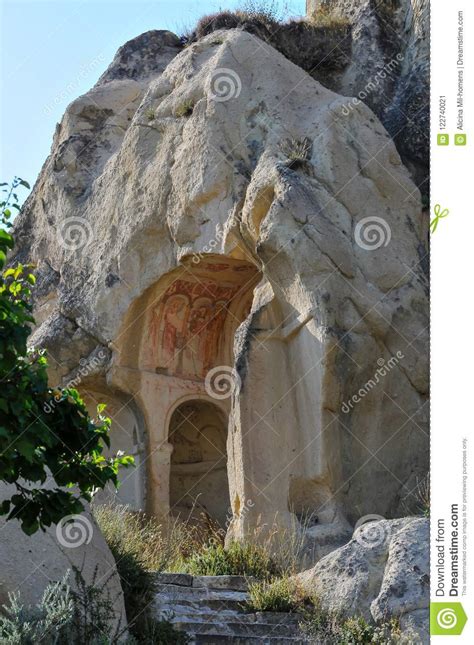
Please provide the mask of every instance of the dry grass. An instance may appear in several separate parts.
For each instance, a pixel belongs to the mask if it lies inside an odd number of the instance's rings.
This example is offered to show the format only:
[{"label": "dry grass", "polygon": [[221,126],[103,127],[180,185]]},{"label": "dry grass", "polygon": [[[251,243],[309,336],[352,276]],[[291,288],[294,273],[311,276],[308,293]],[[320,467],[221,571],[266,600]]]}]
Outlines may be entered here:
[{"label": "dry grass", "polygon": [[214,529],[210,526],[207,532],[196,526],[175,519],[163,520],[153,517],[148,517],[142,513],[130,511],[127,507],[116,505],[102,505],[94,507],[94,514],[108,544],[112,551],[117,551],[134,555],[146,570],[158,572],[163,571],[179,571],[183,569],[184,563],[197,549],[201,549],[214,533]]},{"label": "dry grass", "polygon": [[311,25],[319,27],[323,27],[331,29],[336,28],[347,28],[351,25],[348,19],[333,13],[327,6],[320,6],[317,11],[307,18],[307,22]]},{"label": "dry grass", "polygon": [[135,559],[145,571],[153,571],[182,572],[213,567],[230,568],[241,571],[247,567],[248,571],[267,568],[270,575],[277,573],[290,575],[298,571],[303,558],[305,544],[304,529],[296,519],[286,530],[281,528],[275,516],[273,527],[257,521],[257,527],[248,541],[244,543],[232,543],[224,550],[225,531],[203,514],[199,523],[172,518],[165,520],[130,511],[127,507],[116,505],[93,506],[93,512],[105,538],[114,555],[119,562],[126,556]]},{"label": "dry grass", "polygon": [[408,515],[418,514],[426,517],[430,517],[430,476],[429,473],[424,477],[418,480],[415,489],[406,496],[402,501]]},{"label": "dry grass", "polygon": [[245,607],[250,611],[263,612],[298,612],[303,610],[304,606],[311,602],[308,596],[295,580],[285,575],[285,576],[267,581],[252,582],[249,586],[249,599]]},{"label": "dry grass", "polygon": [[179,118],[184,117],[188,117],[192,114],[194,107],[194,101],[190,99],[185,99],[182,103],[178,105],[175,111],[175,116]]},{"label": "dry grass", "polygon": [[327,75],[328,71],[343,69],[349,63],[351,48],[351,26],[348,20],[330,14],[327,10],[321,9],[312,20],[293,20],[283,21],[275,3],[248,2],[235,11],[222,11],[202,17],[198,22],[194,30],[185,36],[188,45],[218,30],[239,29],[251,33],[275,48],[287,58],[317,78]]}]

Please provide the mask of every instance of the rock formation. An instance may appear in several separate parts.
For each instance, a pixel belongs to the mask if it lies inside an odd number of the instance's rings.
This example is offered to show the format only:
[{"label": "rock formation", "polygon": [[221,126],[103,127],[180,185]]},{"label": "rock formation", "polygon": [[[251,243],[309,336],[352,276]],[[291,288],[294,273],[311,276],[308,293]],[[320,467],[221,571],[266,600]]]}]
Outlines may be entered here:
[{"label": "rock formation", "polygon": [[[8,604],[8,593],[20,593],[21,602],[25,607],[38,604],[48,583],[62,580],[69,571],[68,584],[75,589],[75,577],[74,568],[80,572],[85,583],[89,586],[94,585],[103,590],[104,598],[112,603],[115,615],[111,616],[111,632],[126,630],[127,624],[122,590],[114,559],[88,506],[82,514],[63,521],[57,525],[28,537],[21,529],[20,524],[17,520],[6,521],[4,517],[0,517],[0,606]],[[10,497],[14,487],[3,484],[0,487],[0,502]]]},{"label": "rock formation", "polygon": [[352,51],[350,62],[341,74],[334,77],[333,89],[347,96],[358,97],[373,109],[395,142],[404,162],[409,168],[418,186],[424,195],[428,195],[429,169],[429,0],[317,0],[306,0],[308,18],[317,17],[320,12],[335,19],[346,18],[352,27],[351,35]]},{"label": "rock formation", "polygon": [[429,539],[429,521],[424,518],[404,518],[395,520],[385,520],[364,524],[357,529],[349,543],[326,556],[310,570],[299,574],[298,578],[307,591],[316,594],[325,609],[340,612],[345,616],[362,615],[366,620],[382,622],[394,617],[398,619],[404,632],[411,630],[420,639],[412,642],[429,643],[429,551],[427,547]]},{"label": "rock formation", "polygon": [[319,556],[350,534],[350,525],[367,512],[398,517],[415,504],[416,485],[428,468],[427,263],[419,193],[385,129],[364,102],[347,109],[347,99],[327,89],[269,45],[241,30],[216,31],[182,50],[169,32],[150,32],[125,45],[97,85],[69,106],[56,132],[51,153],[16,225],[17,259],[37,263],[36,315],[38,326],[31,342],[49,349],[52,380],[77,385],[89,402],[105,401],[113,419],[112,444],[136,455],[138,465],[133,474],[126,472],[118,498],[157,514],[203,512],[225,524],[229,538],[252,537],[259,526],[299,527]]}]

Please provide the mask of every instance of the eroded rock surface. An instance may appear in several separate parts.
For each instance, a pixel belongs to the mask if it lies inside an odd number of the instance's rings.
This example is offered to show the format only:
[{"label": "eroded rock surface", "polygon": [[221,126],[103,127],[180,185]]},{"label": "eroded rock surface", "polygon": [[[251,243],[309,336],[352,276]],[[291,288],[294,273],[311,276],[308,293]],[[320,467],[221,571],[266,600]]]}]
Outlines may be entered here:
[{"label": "eroded rock surface", "polygon": [[[188,482],[189,497],[221,494],[208,470],[228,467],[230,509],[228,537],[254,536],[257,526],[299,527],[313,544],[336,546],[359,517],[371,512],[393,517],[415,503],[414,492],[428,465],[427,260],[420,196],[390,137],[371,110],[361,102],[345,113],[346,99],[325,88],[267,44],[240,30],[213,33],[175,55],[173,44],[157,55],[155,70],[147,56],[145,79],[137,70],[139,55],[133,56],[129,75],[120,60],[97,86],[69,106],[55,136],[52,151],[16,225],[19,258],[37,262],[40,287],[35,309],[41,314],[35,338],[50,349],[55,378],[64,382],[77,366],[105,347],[111,354],[79,387],[93,401],[107,399],[122,448],[136,453],[141,475],[127,493],[154,513],[172,513],[173,481]],[[211,454],[199,434],[184,438],[195,452],[180,458],[169,429],[184,404],[194,413],[204,401],[215,406],[214,434],[223,417],[228,419],[227,441]],[[206,376],[223,365],[235,380],[232,398],[210,391]]]},{"label": "eroded rock surface", "polygon": [[423,194],[428,195],[429,133],[429,0],[307,0],[307,13],[309,18],[322,10],[334,17],[347,19],[352,26],[352,48],[351,61],[344,71],[335,81],[335,90],[347,96],[358,97],[373,109],[395,141],[402,158],[410,169],[416,182]]},{"label": "eroded rock surface", "polygon": [[311,569],[297,576],[307,591],[316,595],[326,610],[341,612],[345,616],[362,615],[366,620],[381,622],[386,621],[393,617],[398,618],[404,631],[410,630],[418,635],[416,642],[429,643],[429,521],[424,518],[405,518],[367,523],[358,528],[350,542],[323,558]]},{"label": "eroded rock surface", "polygon": [[[87,586],[93,586],[103,590],[103,599],[112,603],[114,613],[110,618],[112,632],[126,630],[127,625],[122,588],[114,559],[87,504],[86,510],[79,515],[71,517],[71,522],[63,522],[44,531],[40,530],[32,536],[28,536],[21,530],[20,523],[16,520],[6,521],[4,516],[0,517],[0,605],[9,604],[8,593],[20,593],[21,602],[24,606],[35,605],[39,602],[48,583],[61,581],[69,571],[68,584],[76,589],[74,568],[78,570]],[[11,497],[14,487],[3,484],[0,487],[0,502]]]}]

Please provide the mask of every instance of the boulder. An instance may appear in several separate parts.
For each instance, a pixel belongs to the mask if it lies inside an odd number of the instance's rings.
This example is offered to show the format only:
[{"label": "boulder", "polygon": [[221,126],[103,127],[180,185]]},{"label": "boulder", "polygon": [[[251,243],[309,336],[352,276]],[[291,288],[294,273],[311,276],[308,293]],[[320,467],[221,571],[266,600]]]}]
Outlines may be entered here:
[{"label": "boulder", "polygon": [[[0,605],[8,604],[8,594],[19,592],[24,606],[35,605],[41,598],[48,583],[62,580],[66,572],[70,571],[68,582],[74,587],[74,568],[78,569],[87,585],[94,585],[104,589],[104,598],[108,598],[113,604],[114,614],[111,618],[111,626],[113,633],[118,625],[120,630],[127,628],[127,623],[122,589],[114,558],[87,504],[84,512],[70,518],[70,522],[62,521],[56,526],[49,527],[44,531],[40,530],[31,536],[26,535],[22,530],[17,520],[6,521],[5,516],[0,516]],[[0,484],[0,502],[10,497],[14,491],[14,487]]]},{"label": "boulder", "polygon": [[399,519],[370,522],[357,528],[350,542],[321,559],[314,567],[297,576],[305,589],[318,598],[325,609],[342,613],[346,617],[359,615],[370,621],[382,622],[394,617],[399,619],[402,630],[416,632],[423,643],[429,643],[429,519],[411,517]]}]

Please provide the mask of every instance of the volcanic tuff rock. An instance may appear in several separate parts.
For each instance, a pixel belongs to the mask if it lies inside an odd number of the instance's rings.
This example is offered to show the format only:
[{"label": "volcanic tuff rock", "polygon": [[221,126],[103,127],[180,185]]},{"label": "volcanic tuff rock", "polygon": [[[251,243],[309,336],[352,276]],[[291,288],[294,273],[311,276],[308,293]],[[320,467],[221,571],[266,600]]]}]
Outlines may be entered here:
[{"label": "volcanic tuff rock", "polygon": [[[84,512],[72,518],[72,522],[60,524],[28,536],[21,530],[20,523],[16,520],[5,521],[5,517],[0,517],[0,530],[2,538],[0,542],[0,605],[8,604],[8,594],[19,592],[22,604],[26,607],[30,605],[36,605],[40,600],[48,583],[61,581],[68,571],[68,583],[72,588],[76,588],[73,568],[79,570],[86,585],[90,586],[94,584],[103,589],[104,599],[110,601],[114,610],[114,615],[110,617],[112,629],[114,633],[117,626],[126,631],[127,622],[121,585],[113,556],[87,504]],[[11,497],[14,487],[1,483],[0,488],[0,502]],[[53,487],[51,481],[46,486]]]},{"label": "volcanic tuff rock", "polygon": [[398,618],[404,631],[411,629],[418,634],[421,642],[429,643],[429,520],[424,518],[405,518],[393,520],[384,520],[365,524],[358,528],[350,542],[323,558],[311,569],[300,574],[298,578],[307,591],[316,595],[326,610],[342,612],[345,616],[362,615],[365,619],[383,622],[393,617]]},{"label": "volcanic tuff rock", "polygon": [[[132,395],[142,411],[150,450],[161,450],[159,460],[148,460],[150,496],[160,489],[160,505],[167,495],[162,468],[169,467],[171,450],[164,425],[169,410],[158,409],[174,387],[202,388],[202,374],[187,380],[152,363],[155,344],[145,345],[160,330],[147,322],[164,290],[150,300],[153,287],[179,274],[190,280],[204,267],[216,285],[223,265],[236,277],[250,271],[253,294],[250,314],[242,304],[235,344],[235,364],[241,383],[232,400],[227,450],[229,484],[233,515],[228,534],[237,538],[252,533],[258,522],[288,525],[311,515],[307,539],[334,545],[335,536],[346,534],[349,524],[365,513],[400,514],[413,500],[413,490],[427,468],[427,276],[420,197],[389,136],[371,110],[362,103],[345,113],[346,99],[328,90],[268,45],[240,30],[215,32],[173,56],[173,43],[156,56],[156,69],[147,54],[146,80],[138,71],[140,54],[123,60],[102,76],[105,80],[70,105],[56,133],[50,155],[16,225],[17,257],[38,263],[39,287],[36,312],[39,325],[33,340],[50,349],[55,380],[64,379],[103,347],[110,351],[110,361],[94,371],[94,392]],[[233,334],[220,338],[218,347],[231,347]],[[366,224],[374,224],[379,240],[365,234]],[[362,391],[358,401],[345,411],[343,404]],[[149,39],[142,36],[134,45],[148,47]],[[165,338],[176,343],[176,328]]]},{"label": "volcanic tuff rock", "polygon": [[359,97],[373,109],[394,140],[403,160],[411,171],[422,193],[428,195],[429,132],[429,0],[307,0],[307,15],[311,18],[321,10],[337,19],[346,18],[352,26],[352,60],[333,85],[335,90],[347,96]]}]

